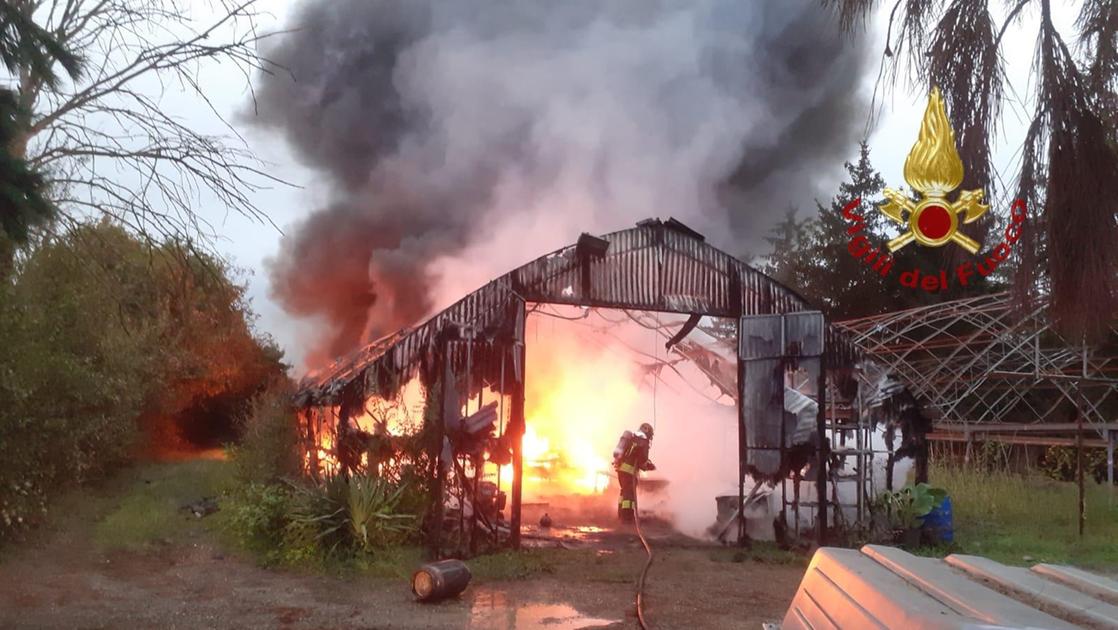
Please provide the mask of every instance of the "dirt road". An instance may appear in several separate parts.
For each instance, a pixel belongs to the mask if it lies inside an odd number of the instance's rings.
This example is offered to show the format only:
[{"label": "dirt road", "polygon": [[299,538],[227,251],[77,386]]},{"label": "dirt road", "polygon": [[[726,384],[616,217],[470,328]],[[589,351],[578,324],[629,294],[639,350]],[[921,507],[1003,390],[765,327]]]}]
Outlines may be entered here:
[{"label": "dirt road", "polygon": [[[74,509],[67,526],[43,534],[24,545],[9,546],[0,557],[0,628],[233,628],[256,627],[327,628],[477,628],[504,630],[542,627],[554,630],[594,627],[634,627],[633,583],[644,558],[636,543],[606,552],[557,552],[545,570],[517,580],[477,577],[460,599],[426,606],[413,602],[406,581],[355,574],[337,576],[262,568],[249,559],[227,551],[211,532],[199,526],[137,550],[103,549],[92,534],[116,504],[111,496],[102,498],[98,509]],[[734,557],[733,551],[689,548],[660,548],[650,577],[645,612],[656,628],[759,628],[761,622],[779,619],[791,598],[804,569],[799,564],[772,564]]]},{"label": "dirt road", "polygon": [[[476,581],[461,599],[436,605],[414,604],[405,583],[393,580],[328,577],[262,569],[199,545],[191,548],[168,548],[156,553],[115,553],[100,557],[61,557],[54,553],[29,553],[0,565],[0,627],[114,628],[119,627],[195,628],[200,627],[383,628],[535,628],[632,627],[632,583],[595,580],[573,581],[557,574],[514,581]],[[646,614],[662,628],[760,627],[760,623],[778,618],[792,596],[801,573],[797,567],[716,563],[692,551],[667,552],[650,579]]]}]

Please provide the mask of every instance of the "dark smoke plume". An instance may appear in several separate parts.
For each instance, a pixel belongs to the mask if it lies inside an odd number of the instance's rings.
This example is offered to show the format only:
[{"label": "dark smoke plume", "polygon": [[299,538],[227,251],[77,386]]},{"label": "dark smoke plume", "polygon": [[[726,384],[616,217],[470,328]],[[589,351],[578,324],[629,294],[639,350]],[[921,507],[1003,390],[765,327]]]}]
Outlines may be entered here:
[{"label": "dark smoke plume", "polygon": [[256,124],[282,132],[302,162],[322,173],[330,201],[289,232],[271,269],[272,293],[292,315],[322,317],[329,326],[325,353],[343,354],[357,342],[414,322],[493,276],[574,239],[580,231],[609,232],[650,216],[677,216],[733,252],[757,240],[775,217],[791,204],[810,205],[820,172],[834,172],[852,153],[864,113],[859,80],[867,55],[843,36],[814,0],[599,1],[309,0],[296,7],[287,33],[265,54],[292,72],[261,77]]}]

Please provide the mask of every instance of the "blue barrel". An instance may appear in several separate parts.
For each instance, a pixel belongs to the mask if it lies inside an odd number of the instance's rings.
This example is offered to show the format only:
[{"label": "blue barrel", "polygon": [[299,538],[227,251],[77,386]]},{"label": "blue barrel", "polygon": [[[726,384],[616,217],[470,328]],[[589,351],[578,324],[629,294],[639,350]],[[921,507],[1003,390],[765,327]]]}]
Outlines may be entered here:
[{"label": "blue barrel", "polygon": [[934,543],[953,543],[953,519],[952,504],[949,497],[944,497],[941,503],[933,508],[923,519],[923,528],[927,531],[930,538]]}]

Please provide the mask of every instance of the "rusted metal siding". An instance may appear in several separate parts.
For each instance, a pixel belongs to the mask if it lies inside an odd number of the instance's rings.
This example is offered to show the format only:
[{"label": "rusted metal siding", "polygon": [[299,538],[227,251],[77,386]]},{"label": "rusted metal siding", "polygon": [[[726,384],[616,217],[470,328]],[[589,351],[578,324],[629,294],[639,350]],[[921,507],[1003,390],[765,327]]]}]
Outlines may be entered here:
[{"label": "rusted metal siding", "polygon": [[[302,405],[331,403],[350,382],[361,377],[367,390],[407,378],[436,351],[437,341],[449,329],[466,326],[482,329],[498,325],[508,314],[513,300],[661,312],[697,313],[734,319],[742,315],[788,313],[812,309],[797,293],[697,237],[656,222],[643,222],[639,226],[600,237],[610,243],[605,255],[599,258],[581,256],[575,244],[536,259],[496,279],[415,328],[405,329],[372,343],[306,379],[300,388],[299,401]],[[832,365],[845,363],[853,359],[853,348],[839,335],[827,330],[827,346],[836,352]],[[450,357],[456,364],[460,357]]]}]

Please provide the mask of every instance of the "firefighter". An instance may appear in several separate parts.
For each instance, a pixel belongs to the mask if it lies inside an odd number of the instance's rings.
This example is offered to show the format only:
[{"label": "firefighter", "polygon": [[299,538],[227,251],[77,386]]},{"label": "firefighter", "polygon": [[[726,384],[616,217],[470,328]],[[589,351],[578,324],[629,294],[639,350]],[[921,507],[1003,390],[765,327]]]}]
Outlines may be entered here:
[{"label": "firefighter", "polygon": [[647,423],[642,423],[637,433],[627,431],[623,434],[616,450],[614,463],[620,488],[620,494],[618,506],[618,517],[624,523],[633,523],[634,514],[636,495],[637,476],[639,470],[650,471],[655,470],[655,465],[649,460],[650,442],[653,436],[653,427]]}]

